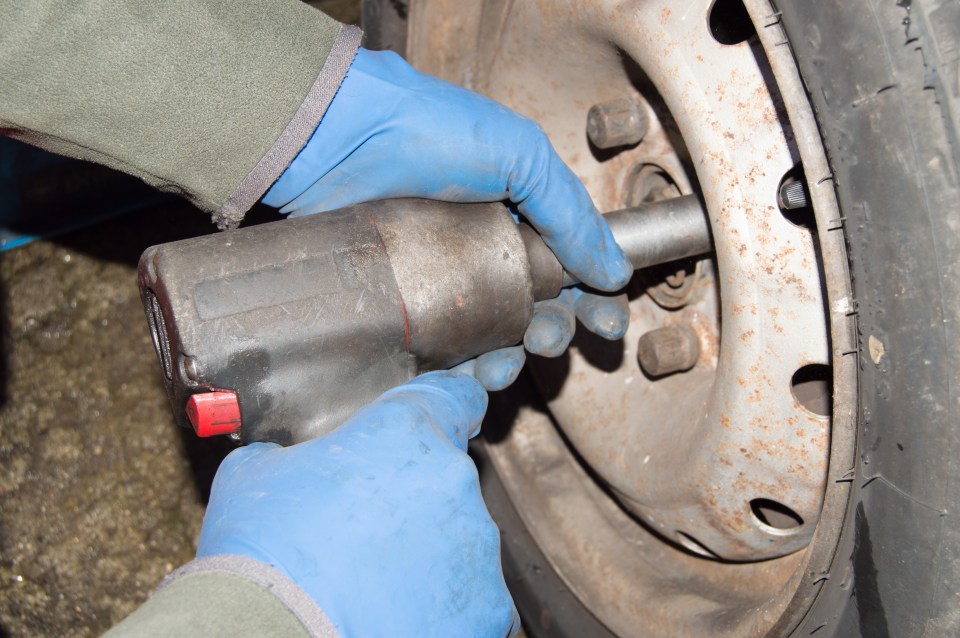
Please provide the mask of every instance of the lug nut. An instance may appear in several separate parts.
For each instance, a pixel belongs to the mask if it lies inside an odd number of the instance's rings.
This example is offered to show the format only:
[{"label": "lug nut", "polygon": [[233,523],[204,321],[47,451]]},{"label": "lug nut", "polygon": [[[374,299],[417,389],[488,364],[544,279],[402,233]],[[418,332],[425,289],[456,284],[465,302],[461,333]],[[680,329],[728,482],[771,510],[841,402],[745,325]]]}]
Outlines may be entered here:
[{"label": "lug nut", "polygon": [[639,143],[647,133],[649,124],[647,115],[642,105],[635,99],[625,98],[597,104],[590,108],[587,119],[587,135],[591,142],[600,149],[606,149]]},{"label": "lug nut", "polygon": [[641,336],[639,340],[637,354],[638,361],[643,370],[653,378],[691,369],[699,358],[700,350],[699,336],[689,325],[682,324],[654,329]]},{"label": "lug nut", "polygon": [[802,181],[786,182],[780,187],[779,194],[779,201],[780,207],[784,210],[792,210],[809,206],[809,199],[805,185]]}]

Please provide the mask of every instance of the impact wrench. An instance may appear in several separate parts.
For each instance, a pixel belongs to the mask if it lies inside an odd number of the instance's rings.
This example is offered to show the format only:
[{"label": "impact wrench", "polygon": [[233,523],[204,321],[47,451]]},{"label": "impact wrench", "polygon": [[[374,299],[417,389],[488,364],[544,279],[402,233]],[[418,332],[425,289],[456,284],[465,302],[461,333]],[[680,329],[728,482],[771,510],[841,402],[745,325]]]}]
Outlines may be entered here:
[{"label": "impact wrench", "polygon": [[[322,213],[154,246],[146,249],[139,263],[139,283],[146,314],[174,412],[181,425],[194,428],[199,435],[228,434],[245,443],[263,441],[291,444],[326,434],[379,394],[428,370],[445,369],[489,351],[520,343],[533,316],[534,302],[556,297],[564,286],[575,284],[537,233],[526,224],[516,222],[504,204],[456,204],[416,199],[376,201]],[[707,219],[699,200],[691,195],[605,214],[611,231],[636,270],[709,252],[711,244]]]}]

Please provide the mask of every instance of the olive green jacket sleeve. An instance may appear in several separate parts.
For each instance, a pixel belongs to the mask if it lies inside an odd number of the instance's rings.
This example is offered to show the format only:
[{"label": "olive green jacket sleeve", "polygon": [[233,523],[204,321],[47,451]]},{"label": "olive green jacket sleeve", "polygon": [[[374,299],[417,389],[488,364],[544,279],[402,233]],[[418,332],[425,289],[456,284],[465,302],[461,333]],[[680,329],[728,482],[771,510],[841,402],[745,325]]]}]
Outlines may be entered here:
[{"label": "olive green jacket sleeve", "polygon": [[135,175],[161,190],[183,194],[197,206],[212,213],[221,228],[236,225],[290,163],[309,138],[332,99],[361,42],[358,28],[342,25],[298,0],[153,0],[141,3],[128,0],[0,0],[0,132],[55,152],[100,163]]},{"label": "olive green jacket sleeve", "polygon": [[233,638],[251,636],[262,638],[338,638],[339,633],[324,613],[308,595],[284,575],[270,566],[247,557],[232,555],[218,555],[192,561],[169,576],[143,605],[106,634],[104,638]]}]

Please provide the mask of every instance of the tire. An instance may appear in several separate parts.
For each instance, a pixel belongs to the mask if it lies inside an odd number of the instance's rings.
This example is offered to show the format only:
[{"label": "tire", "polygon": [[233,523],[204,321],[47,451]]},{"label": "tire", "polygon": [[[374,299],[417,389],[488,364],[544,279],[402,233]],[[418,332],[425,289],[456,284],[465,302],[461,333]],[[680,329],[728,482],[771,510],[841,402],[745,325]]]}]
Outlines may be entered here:
[{"label": "tire", "polygon": [[[751,17],[762,43],[787,46],[802,82],[827,170],[814,176],[804,156],[808,184],[830,191],[837,207],[832,218],[817,207],[816,222],[822,254],[831,238],[840,237],[842,261],[824,259],[820,270],[828,288],[840,278],[851,293],[843,312],[829,307],[833,377],[833,428],[823,508],[809,547],[795,554],[758,563],[759,567],[796,559],[784,588],[768,593],[777,603],[758,602],[756,617],[737,624],[715,609],[707,625],[714,635],[921,636],[960,636],[960,528],[953,519],[960,503],[960,431],[957,427],[958,343],[955,327],[960,316],[960,138],[960,87],[960,3],[948,0],[838,2],[827,0],[779,0],[774,7],[752,0],[740,3],[716,0],[725,13]],[[682,635],[696,632],[642,620],[613,633],[604,609],[576,577],[558,566],[555,549],[531,523],[532,501],[523,497],[522,478],[497,461],[497,451],[514,426],[518,409],[557,413],[544,365],[536,365],[537,374],[493,401],[483,440],[474,449],[488,506],[501,527],[505,575],[530,636]],[[429,40],[426,36],[456,5],[444,0],[423,0],[411,29],[413,45],[422,41],[442,51],[439,61],[426,69],[483,91],[495,84],[478,78],[494,58],[484,55],[484,38],[469,38],[470,28],[459,25],[455,43]],[[682,591],[650,598],[649,606],[671,607],[669,615],[690,614]],[[486,29],[503,3],[492,1],[489,10],[462,11],[467,25],[473,13]],[[585,463],[571,437],[563,437],[571,458]],[[415,62],[431,61],[425,47],[412,51]],[[642,542],[672,542],[652,531]],[[603,478],[588,469],[586,476],[606,490]],[[695,578],[688,581],[690,595],[702,588]],[[798,131],[800,110],[788,110]],[[458,58],[450,52],[458,47],[467,51]]]},{"label": "tire", "polygon": [[813,104],[830,161],[849,246],[850,267],[857,304],[860,376],[859,435],[854,485],[836,557],[826,573],[829,577],[797,635],[818,631],[835,636],[960,636],[960,528],[953,519],[960,503],[960,432],[957,421],[957,320],[960,313],[960,290],[956,276],[960,255],[958,175],[958,38],[960,34],[960,3],[936,0],[893,3],[780,2],[783,22]]}]

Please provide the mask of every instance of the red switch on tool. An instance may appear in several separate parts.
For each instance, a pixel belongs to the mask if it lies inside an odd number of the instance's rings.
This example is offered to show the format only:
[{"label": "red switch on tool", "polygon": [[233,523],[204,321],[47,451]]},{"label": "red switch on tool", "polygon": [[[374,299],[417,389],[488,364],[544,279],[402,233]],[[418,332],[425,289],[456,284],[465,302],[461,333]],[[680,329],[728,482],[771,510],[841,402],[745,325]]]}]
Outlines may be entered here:
[{"label": "red switch on tool", "polygon": [[237,394],[232,391],[215,391],[191,395],[186,406],[186,413],[197,435],[201,437],[206,437],[237,432],[241,426],[241,417]]}]

